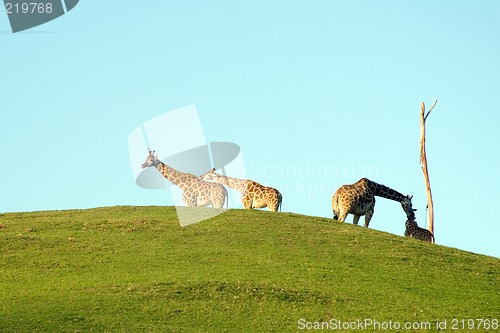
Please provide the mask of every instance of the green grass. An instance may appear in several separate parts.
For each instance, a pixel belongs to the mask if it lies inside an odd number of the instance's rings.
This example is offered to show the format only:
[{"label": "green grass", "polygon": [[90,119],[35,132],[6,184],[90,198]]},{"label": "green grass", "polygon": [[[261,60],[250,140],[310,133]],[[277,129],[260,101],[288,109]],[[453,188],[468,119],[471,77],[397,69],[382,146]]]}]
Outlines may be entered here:
[{"label": "green grass", "polygon": [[232,210],[209,220],[184,228],[180,228],[173,207],[112,207],[86,210],[57,211],[0,214],[0,332],[297,332],[299,319],[309,322],[336,320],[347,321],[369,318],[382,322],[430,322],[435,332],[436,320],[447,320],[450,329],[452,318],[463,319],[475,318],[500,319],[500,259],[494,258],[427,243],[331,220],[288,213]]}]

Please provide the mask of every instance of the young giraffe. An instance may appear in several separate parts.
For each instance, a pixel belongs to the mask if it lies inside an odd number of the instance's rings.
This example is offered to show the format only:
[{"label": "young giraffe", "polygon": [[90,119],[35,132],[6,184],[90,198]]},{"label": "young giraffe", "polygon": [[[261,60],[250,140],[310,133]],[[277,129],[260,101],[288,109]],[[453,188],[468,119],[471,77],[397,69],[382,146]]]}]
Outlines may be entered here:
[{"label": "young giraffe", "polygon": [[432,243],[436,242],[435,241],[434,235],[429,230],[422,228],[419,227],[417,223],[414,219],[408,219],[405,224],[406,229],[404,235],[406,237],[408,237],[425,241]]},{"label": "young giraffe", "polygon": [[268,207],[270,211],[281,211],[282,195],[278,190],[273,188],[264,186],[254,181],[234,178],[229,177],[215,173],[215,168],[200,176],[203,180],[211,180],[229,187],[241,193],[242,202],[245,209],[261,208]]},{"label": "young giraffe", "polygon": [[207,182],[194,175],[178,171],[168,166],[159,160],[157,156],[155,157],[154,152],[150,151],[145,163],[142,164],[142,168],[154,166],[166,179],[181,188],[183,192],[182,197],[183,201],[186,206],[207,206],[211,204],[214,207],[219,208],[223,208],[225,202],[228,198],[228,193],[226,189],[222,184]]},{"label": "young giraffe", "polygon": [[398,192],[386,186],[374,182],[365,178],[363,178],[354,184],[341,186],[334,194],[332,198],[332,207],[334,218],[340,221],[345,221],[348,214],[354,214],[353,223],[357,225],[361,215],[365,215],[364,225],[367,229],[374,212],[375,200],[375,196],[383,197],[392,200],[400,202],[406,214],[408,219],[414,219],[415,216],[411,201],[412,196],[405,196]]}]

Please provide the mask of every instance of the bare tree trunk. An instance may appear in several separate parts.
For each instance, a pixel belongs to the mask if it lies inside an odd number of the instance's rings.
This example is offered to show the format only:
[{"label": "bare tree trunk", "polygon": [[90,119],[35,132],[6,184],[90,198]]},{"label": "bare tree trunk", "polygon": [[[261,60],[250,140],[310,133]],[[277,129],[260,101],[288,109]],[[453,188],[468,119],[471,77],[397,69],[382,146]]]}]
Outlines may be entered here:
[{"label": "bare tree trunk", "polygon": [[434,235],[434,217],[433,202],[427,164],[425,144],[425,122],[428,116],[433,109],[437,102],[436,100],[430,110],[425,115],[425,105],[423,101],[421,104],[421,108],[420,119],[421,129],[420,152],[420,159],[426,187],[428,201],[429,215],[429,219],[428,228]]}]

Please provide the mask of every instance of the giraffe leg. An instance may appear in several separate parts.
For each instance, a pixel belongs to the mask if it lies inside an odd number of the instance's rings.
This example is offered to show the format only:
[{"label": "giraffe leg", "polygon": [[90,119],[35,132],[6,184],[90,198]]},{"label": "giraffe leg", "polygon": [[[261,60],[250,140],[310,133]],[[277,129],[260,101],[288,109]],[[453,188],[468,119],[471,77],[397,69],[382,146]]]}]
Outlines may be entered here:
[{"label": "giraffe leg", "polygon": [[370,221],[373,215],[374,210],[373,209],[373,205],[370,210],[369,208],[365,216],[364,228],[368,228]]},{"label": "giraffe leg", "polygon": [[221,202],[220,198],[216,198],[218,199],[212,199],[212,206],[215,208],[223,208],[224,204],[224,201]]},{"label": "giraffe leg", "polygon": [[212,205],[212,207],[217,208],[223,208],[225,199],[226,198],[222,195],[212,195],[211,199]]},{"label": "giraffe leg", "polygon": [[250,209],[254,208],[252,206],[252,199],[251,197],[247,195],[248,196],[246,196],[242,198],[242,202],[244,209]]},{"label": "giraffe leg", "polygon": [[346,216],[347,218],[348,213],[343,212],[341,211],[339,215],[338,221],[345,222]]},{"label": "giraffe leg", "polygon": [[270,210],[277,212],[278,210],[281,211],[281,204],[282,196],[280,192],[276,190],[275,191],[275,192],[271,199],[267,204]]},{"label": "giraffe leg", "polygon": [[266,203],[266,204],[269,209],[269,210],[274,212],[278,211],[278,202],[274,200],[268,200]]},{"label": "giraffe leg", "polygon": [[195,195],[191,193],[183,192],[182,197],[183,201],[186,206],[196,206],[196,197]]},{"label": "giraffe leg", "polygon": [[358,225],[359,220],[361,215],[354,215],[353,220],[353,224]]}]

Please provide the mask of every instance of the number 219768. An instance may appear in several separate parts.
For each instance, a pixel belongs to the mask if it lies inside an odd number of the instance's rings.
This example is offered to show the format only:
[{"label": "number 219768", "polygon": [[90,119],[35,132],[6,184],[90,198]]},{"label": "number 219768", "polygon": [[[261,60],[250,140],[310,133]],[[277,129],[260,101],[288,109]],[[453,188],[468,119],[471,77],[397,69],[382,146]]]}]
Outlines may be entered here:
[{"label": "number 219768", "polygon": [[53,7],[51,2],[44,3],[30,2],[21,3],[17,3],[13,4],[8,2],[4,4],[8,15],[9,14],[18,14],[20,13],[25,14],[29,13],[34,14],[36,13],[41,14],[48,14],[52,13]]}]

